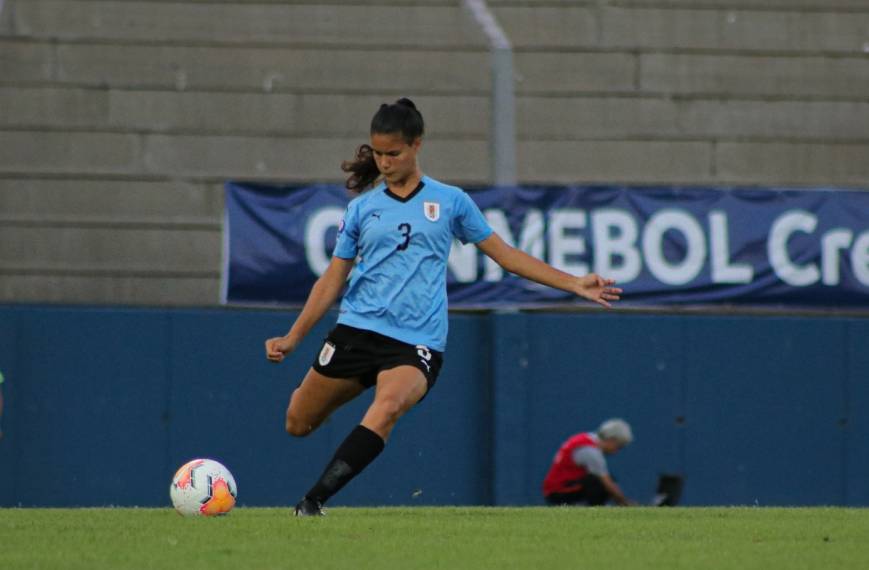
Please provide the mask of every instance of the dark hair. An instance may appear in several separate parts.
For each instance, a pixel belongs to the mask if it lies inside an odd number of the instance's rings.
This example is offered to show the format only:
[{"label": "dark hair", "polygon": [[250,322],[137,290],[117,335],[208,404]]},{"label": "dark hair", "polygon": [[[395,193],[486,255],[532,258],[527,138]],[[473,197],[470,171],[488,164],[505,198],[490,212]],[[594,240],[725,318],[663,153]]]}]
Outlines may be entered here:
[{"label": "dark hair", "polygon": [[410,144],[424,134],[424,119],[414,104],[409,98],[400,98],[393,104],[382,104],[372,119],[370,129],[370,134],[390,134],[397,133],[402,135],[406,142]]},{"label": "dark hair", "polygon": [[[409,98],[401,98],[392,104],[382,104],[371,120],[370,134],[400,134],[409,145],[424,134],[424,119],[414,104]],[[353,192],[362,192],[370,187],[379,178],[380,174],[373,156],[373,149],[366,143],[357,148],[354,159],[350,161],[343,161],[341,167],[343,171],[351,174],[344,185]]]}]

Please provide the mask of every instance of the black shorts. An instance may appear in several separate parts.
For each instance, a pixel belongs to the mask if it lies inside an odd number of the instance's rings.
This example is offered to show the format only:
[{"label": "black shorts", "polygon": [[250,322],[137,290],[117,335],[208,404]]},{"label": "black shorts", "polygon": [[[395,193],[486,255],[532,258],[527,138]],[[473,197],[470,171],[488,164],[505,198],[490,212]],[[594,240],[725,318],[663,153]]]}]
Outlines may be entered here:
[{"label": "black shorts", "polygon": [[430,349],[423,345],[412,345],[375,332],[338,324],[328,335],[313,364],[314,370],[327,377],[340,378],[359,378],[360,382],[367,388],[374,386],[379,372],[403,365],[413,366],[423,373],[427,382],[427,392],[434,386],[443,362],[443,353]]}]

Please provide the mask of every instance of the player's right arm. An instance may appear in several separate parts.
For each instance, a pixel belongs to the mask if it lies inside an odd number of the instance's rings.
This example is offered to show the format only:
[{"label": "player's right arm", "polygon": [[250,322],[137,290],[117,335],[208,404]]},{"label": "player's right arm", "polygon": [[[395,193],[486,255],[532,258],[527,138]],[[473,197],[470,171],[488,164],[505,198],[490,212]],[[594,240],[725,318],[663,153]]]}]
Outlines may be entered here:
[{"label": "player's right arm", "polygon": [[323,275],[316,281],[309,294],[302,311],[289,331],[285,336],[268,339],[265,343],[266,356],[268,360],[279,363],[287,356],[292,353],[309,331],[333,305],[341,293],[354,264],[354,260],[333,256],[329,265]]},{"label": "player's right arm", "polygon": [[489,237],[477,243],[477,247],[507,271],[541,284],[573,293],[608,308],[611,307],[610,301],[618,301],[622,290],[613,286],[616,282],[593,273],[582,276],[575,276],[560,270],[506,243],[496,233],[492,233]]}]

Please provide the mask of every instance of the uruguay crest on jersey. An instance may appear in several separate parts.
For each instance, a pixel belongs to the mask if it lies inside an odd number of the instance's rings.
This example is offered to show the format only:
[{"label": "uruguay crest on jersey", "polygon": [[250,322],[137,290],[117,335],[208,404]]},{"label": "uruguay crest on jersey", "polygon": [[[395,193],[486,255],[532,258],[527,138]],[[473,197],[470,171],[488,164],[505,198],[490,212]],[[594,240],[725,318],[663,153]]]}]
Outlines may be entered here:
[{"label": "uruguay crest on jersey", "polygon": [[430,221],[435,222],[439,219],[440,215],[440,204],[437,202],[433,202],[426,201],[424,204],[424,213],[426,218]]}]

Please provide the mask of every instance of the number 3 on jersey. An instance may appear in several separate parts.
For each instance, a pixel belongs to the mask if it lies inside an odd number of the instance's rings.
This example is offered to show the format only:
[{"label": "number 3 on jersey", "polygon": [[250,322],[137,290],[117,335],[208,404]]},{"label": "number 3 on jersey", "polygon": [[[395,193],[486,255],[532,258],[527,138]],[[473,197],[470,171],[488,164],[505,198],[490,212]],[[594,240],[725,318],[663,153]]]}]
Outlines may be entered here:
[{"label": "number 3 on jersey", "polygon": [[400,232],[401,230],[404,241],[397,246],[395,250],[400,251],[406,250],[409,245],[411,234],[411,225],[408,223],[401,223],[398,227]]}]

